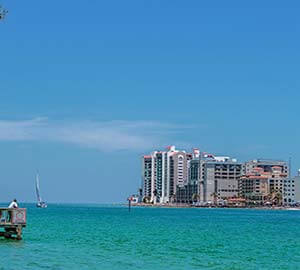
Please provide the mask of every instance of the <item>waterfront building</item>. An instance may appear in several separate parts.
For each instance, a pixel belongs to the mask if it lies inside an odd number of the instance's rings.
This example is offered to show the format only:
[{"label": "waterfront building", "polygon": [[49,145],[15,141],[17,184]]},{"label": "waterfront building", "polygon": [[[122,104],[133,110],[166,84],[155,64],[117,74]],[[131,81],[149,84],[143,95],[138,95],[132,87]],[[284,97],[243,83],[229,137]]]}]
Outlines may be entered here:
[{"label": "waterfront building", "polygon": [[147,196],[150,197],[150,201],[154,203],[161,202],[163,201],[165,196],[166,190],[166,177],[165,173],[166,159],[165,160],[166,152],[164,151],[155,151],[150,155],[151,157],[151,187],[150,192],[148,192]]},{"label": "waterfront building", "polygon": [[283,199],[283,203],[286,204],[292,204],[296,202],[296,191],[297,193],[296,187],[297,189],[296,185],[298,184],[297,177],[292,177],[294,178],[290,178],[284,179],[284,186]]},{"label": "waterfront building", "polygon": [[197,201],[198,199],[198,185],[195,183],[189,183],[182,186],[177,186],[176,191],[176,198],[175,202],[178,203],[192,204],[192,203]]},{"label": "waterfront building", "polygon": [[185,151],[176,151],[169,157],[172,159],[174,168],[174,177],[173,182],[174,180],[174,186],[178,186],[177,185],[182,187],[183,185],[187,184],[188,178],[188,162],[191,158],[191,155],[186,153]]},{"label": "waterfront building", "polygon": [[152,191],[153,174],[152,176],[153,169],[152,165],[153,163],[153,159],[151,155],[145,155],[144,157],[143,155],[142,173],[143,185],[142,183],[143,189],[143,196],[146,201],[150,201],[152,196],[153,190]]},{"label": "waterfront building", "polygon": [[248,174],[242,176],[239,182],[239,189],[240,191],[239,196],[245,198],[248,203],[252,201],[258,204],[264,204],[265,200],[267,200],[270,193],[270,187],[269,183],[270,175],[268,172],[264,172],[264,169],[259,167],[255,167],[257,168],[252,168],[251,172],[248,172]]},{"label": "waterfront building", "polygon": [[239,180],[242,174],[242,163],[238,163],[236,159],[232,159],[228,157],[216,157],[212,155],[202,156],[200,162],[201,170],[199,190],[200,202],[209,203],[215,203],[219,200],[226,200],[233,197],[238,197],[239,193]]},{"label": "waterfront building", "polygon": [[275,201],[279,204],[288,204],[294,201],[292,189],[292,185],[293,180],[289,176],[289,167],[285,161],[269,160],[265,160],[259,159],[255,160],[249,161],[244,164],[244,174],[241,178],[240,183],[240,196],[241,196],[248,200],[248,203],[264,204],[266,202],[273,202]]},{"label": "waterfront building", "polygon": [[298,170],[298,174],[295,178],[294,176],[295,192],[295,201],[296,203],[300,203],[300,169]]},{"label": "waterfront building", "polygon": [[249,175],[256,172],[256,168],[262,168],[264,172],[268,172],[272,174],[272,178],[285,178],[289,176],[289,167],[287,163],[288,162],[278,160],[264,159],[255,159],[257,160],[246,161],[243,167],[243,174],[245,175]]},{"label": "waterfront building", "polygon": [[178,150],[173,146],[169,146],[165,151],[155,151],[148,155],[143,156],[142,175],[142,200],[151,203],[190,203],[195,202],[216,204],[239,198],[243,198],[246,203],[263,204],[271,202],[278,204],[292,204],[300,200],[300,174],[294,178],[289,177],[289,167],[286,161],[262,159],[248,161],[243,164],[232,158],[225,156],[215,156],[212,154],[202,153],[197,149],[193,149],[192,154],[182,150]]},{"label": "waterfront building", "polygon": [[176,190],[176,197],[175,201],[178,203],[188,203],[190,204],[199,200],[198,187],[200,176],[200,153],[198,149],[193,149],[193,151],[192,156],[188,156],[187,160],[188,178],[187,182],[183,185],[177,185]]},{"label": "waterfront building", "polygon": [[142,174],[144,194],[144,199],[150,202],[157,203],[168,203],[175,200],[176,191],[176,187],[179,186],[183,187],[187,183],[188,179],[188,161],[192,159],[192,154],[182,151],[176,150],[175,146],[170,146],[164,151],[154,151],[149,155],[143,156],[142,163],[143,172]]},{"label": "waterfront building", "polygon": [[291,204],[300,203],[300,170],[298,170],[298,175],[294,177],[286,179],[284,185],[284,203],[287,204]]},{"label": "waterfront building", "polygon": [[188,166],[188,173],[189,171],[188,178],[188,182],[192,184],[198,184],[198,182],[200,178],[200,162],[199,157],[197,158],[195,158],[189,161]]}]

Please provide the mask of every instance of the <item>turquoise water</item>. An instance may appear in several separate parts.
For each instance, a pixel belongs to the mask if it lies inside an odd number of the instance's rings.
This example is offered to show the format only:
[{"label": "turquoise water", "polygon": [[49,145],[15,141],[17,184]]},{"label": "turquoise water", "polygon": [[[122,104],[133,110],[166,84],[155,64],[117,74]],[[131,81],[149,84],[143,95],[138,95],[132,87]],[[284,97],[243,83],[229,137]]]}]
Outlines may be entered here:
[{"label": "turquoise water", "polygon": [[28,225],[23,234],[24,240],[19,242],[10,240],[0,240],[0,269],[100,269],[106,270],[139,269],[151,270],[160,269],[226,269],[230,270],[245,269],[300,269],[300,211],[278,211],[227,209],[172,209],[150,208],[135,208],[129,213],[126,207],[87,205],[49,205],[48,209],[38,209],[32,206],[28,206]]}]

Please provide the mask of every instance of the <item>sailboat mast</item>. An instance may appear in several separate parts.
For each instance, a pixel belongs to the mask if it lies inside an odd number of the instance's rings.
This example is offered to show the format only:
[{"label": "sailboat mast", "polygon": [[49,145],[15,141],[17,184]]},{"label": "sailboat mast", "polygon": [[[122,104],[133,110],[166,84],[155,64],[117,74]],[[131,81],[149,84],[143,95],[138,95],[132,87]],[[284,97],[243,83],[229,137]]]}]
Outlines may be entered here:
[{"label": "sailboat mast", "polygon": [[39,175],[37,172],[36,179],[36,189],[37,201],[40,202],[41,202],[40,192],[39,183]]}]

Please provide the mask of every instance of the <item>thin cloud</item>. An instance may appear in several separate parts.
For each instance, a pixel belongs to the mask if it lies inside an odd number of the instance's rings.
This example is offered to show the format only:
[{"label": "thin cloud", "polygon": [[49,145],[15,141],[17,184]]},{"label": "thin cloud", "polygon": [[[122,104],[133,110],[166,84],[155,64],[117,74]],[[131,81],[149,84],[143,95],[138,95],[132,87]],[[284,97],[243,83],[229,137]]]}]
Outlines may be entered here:
[{"label": "thin cloud", "polygon": [[0,141],[38,141],[68,143],[84,147],[92,148],[104,151],[113,151],[128,150],[139,151],[162,146],[168,144],[170,134],[178,132],[185,127],[172,124],[149,121],[105,121],[101,122],[97,121],[51,121],[46,118],[36,118],[31,120],[21,121],[14,121],[0,120]]}]

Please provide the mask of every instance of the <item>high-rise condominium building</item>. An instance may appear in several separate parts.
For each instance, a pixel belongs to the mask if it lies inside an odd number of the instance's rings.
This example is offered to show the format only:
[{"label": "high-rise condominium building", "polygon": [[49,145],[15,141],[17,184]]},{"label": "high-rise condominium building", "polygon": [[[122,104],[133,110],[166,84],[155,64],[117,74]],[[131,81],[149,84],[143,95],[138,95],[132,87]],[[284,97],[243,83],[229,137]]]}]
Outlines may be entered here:
[{"label": "high-rise condominium building", "polygon": [[170,202],[175,199],[176,189],[177,185],[182,186],[187,183],[188,175],[188,168],[187,166],[188,162],[192,157],[192,155],[183,151],[176,150],[175,146],[169,146],[166,151],[154,151],[149,155],[143,156],[142,163],[142,177],[143,181],[144,197],[147,197],[147,199],[154,203],[158,202],[162,203],[166,203]]},{"label": "high-rise condominium building", "polygon": [[153,169],[152,167],[153,163],[152,156],[150,155],[146,155],[144,156],[143,157],[142,171],[143,187],[142,185],[143,193],[143,197],[145,198],[149,198],[149,201],[152,195],[152,182],[153,177],[152,175]]},{"label": "high-rise condominium building", "polygon": [[198,191],[198,187],[200,176],[200,153],[198,149],[193,149],[193,153],[192,156],[188,156],[187,161],[187,168],[188,172],[187,181],[184,185],[177,185],[176,190],[176,200],[174,200],[178,203],[191,203],[195,202],[199,200]]}]

